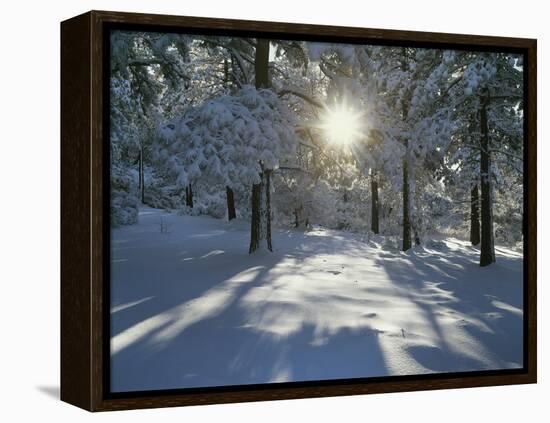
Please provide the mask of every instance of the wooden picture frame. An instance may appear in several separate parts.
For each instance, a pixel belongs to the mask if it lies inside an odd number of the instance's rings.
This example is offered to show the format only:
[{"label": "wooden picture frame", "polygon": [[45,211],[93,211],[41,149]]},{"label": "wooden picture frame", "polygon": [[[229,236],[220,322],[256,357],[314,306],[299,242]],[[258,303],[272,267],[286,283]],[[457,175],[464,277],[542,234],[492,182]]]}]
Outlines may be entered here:
[{"label": "wooden picture frame", "polygon": [[[280,23],[96,11],[92,11],[61,22],[61,400],[90,411],[97,411],[301,398],[532,383],[536,383],[537,368],[536,305],[536,134],[537,82],[536,40],[512,38]],[[107,280],[109,239],[104,235],[109,229],[105,220],[109,194],[106,178],[110,177],[105,165],[109,152],[106,119],[110,118],[105,106],[110,89],[106,82],[105,65],[108,46],[106,34],[113,28],[144,30],[152,28],[174,31],[210,32],[305,40],[409,46],[419,47],[426,46],[455,49],[473,48],[483,51],[507,50],[524,54],[525,94],[525,145],[524,200],[526,216],[524,258],[524,365],[522,369],[450,374],[413,375],[313,382],[301,382],[233,387],[128,393],[110,393],[108,387],[109,328]]]}]

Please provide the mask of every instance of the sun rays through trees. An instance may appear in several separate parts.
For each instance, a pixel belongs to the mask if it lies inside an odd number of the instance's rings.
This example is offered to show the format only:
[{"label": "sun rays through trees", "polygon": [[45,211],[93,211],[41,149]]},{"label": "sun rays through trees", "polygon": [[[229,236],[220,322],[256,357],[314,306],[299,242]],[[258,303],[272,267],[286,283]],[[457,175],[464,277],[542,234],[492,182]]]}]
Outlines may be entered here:
[{"label": "sun rays through trees", "polygon": [[522,55],[510,53],[313,42],[256,38],[112,31],[110,95],[112,326],[111,349],[114,389],[158,389],[409,374],[513,368],[522,367],[522,327],[524,95]]}]

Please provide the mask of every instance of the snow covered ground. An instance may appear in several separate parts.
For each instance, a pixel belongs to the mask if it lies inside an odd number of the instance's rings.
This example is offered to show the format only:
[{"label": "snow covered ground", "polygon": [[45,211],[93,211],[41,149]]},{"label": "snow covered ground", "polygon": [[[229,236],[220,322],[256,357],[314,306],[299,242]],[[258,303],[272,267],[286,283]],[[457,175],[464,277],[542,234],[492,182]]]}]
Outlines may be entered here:
[{"label": "snow covered ground", "polygon": [[478,251],[463,240],[452,239],[433,241],[406,254],[384,245],[383,239],[369,240],[342,231],[318,230],[306,232],[276,229],[273,238],[275,251],[248,255],[249,227],[247,222],[227,222],[207,217],[182,216],[144,207],[140,212],[138,224],[113,230],[111,268],[111,387],[114,392],[261,383],[513,368],[522,366],[523,319],[522,254],[497,247],[497,264],[484,268],[478,267]]}]

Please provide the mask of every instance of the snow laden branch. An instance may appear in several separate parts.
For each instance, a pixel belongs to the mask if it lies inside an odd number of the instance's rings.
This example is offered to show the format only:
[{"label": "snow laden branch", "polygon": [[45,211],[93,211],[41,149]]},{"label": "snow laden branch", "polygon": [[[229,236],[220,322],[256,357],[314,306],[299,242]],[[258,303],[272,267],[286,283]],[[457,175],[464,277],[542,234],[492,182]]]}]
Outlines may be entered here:
[{"label": "snow laden branch", "polygon": [[287,95],[293,95],[320,109],[326,109],[326,104],[319,100],[311,96],[302,90],[296,87],[285,87],[278,91],[279,98]]},{"label": "snow laden branch", "polygon": [[251,86],[245,86],[233,95],[222,96],[206,101],[203,105],[190,109],[185,115],[177,117],[159,127],[159,144],[157,150],[157,160],[163,161],[176,176],[178,182],[182,187],[203,180],[208,180],[228,186],[234,189],[240,189],[260,182],[260,175],[264,169],[277,169],[280,156],[293,153],[296,143],[294,128],[295,122],[292,114],[271,90],[258,90]]}]

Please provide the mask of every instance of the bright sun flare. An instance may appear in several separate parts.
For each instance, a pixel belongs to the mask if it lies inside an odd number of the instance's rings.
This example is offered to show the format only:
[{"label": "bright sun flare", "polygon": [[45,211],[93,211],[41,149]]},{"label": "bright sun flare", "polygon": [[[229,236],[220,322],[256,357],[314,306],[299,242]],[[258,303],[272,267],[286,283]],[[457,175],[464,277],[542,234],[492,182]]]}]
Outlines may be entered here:
[{"label": "bright sun flare", "polygon": [[360,114],[345,105],[342,105],[327,109],[322,119],[321,128],[326,131],[329,141],[336,144],[347,145],[351,144],[364,134],[361,132],[362,124]]}]

